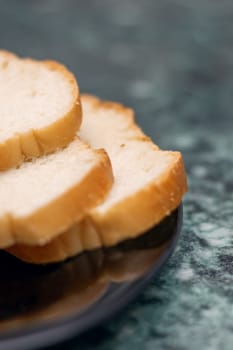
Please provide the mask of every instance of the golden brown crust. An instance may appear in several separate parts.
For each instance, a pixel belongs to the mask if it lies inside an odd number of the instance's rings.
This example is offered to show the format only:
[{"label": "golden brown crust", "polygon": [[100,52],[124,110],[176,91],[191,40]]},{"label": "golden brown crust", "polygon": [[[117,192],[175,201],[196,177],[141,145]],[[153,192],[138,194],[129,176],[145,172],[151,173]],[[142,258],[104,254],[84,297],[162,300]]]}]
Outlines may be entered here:
[{"label": "golden brown crust", "polygon": [[[169,169],[159,178],[152,180],[151,184],[145,187],[133,195],[125,199],[113,206],[107,212],[102,214],[94,210],[89,214],[102,243],[105,246],[113,245],[125,239],[135,237],[144,232],[154,225],[160,222],[165,216],[170,214],[180,203],[184,194],[187,190],[187,182],[185,170],[181,153],[177,152],[160,151],[172,155],[173,160],[171,161]],[[88,103],[94,110],[98,109],[109,110],[115,110],[130,119],[130,127],[136,129],[137,139],[147,143],[158,152],[159,150],[158,146],[153,143],[141,130],[134,121],[134,114],[132,110],[127,108],[120,104],[108,101],[103,101],[91,95],[81,95],[82,102]]]},{"label": "golden brown crust", "polygon": [[68,230],[61,234],[57,237],[46,244],[42,245],[15,244],[6,249],[10,253],[14,255],[22,260],[26,262],[38,264],[57,262],[62,261],[66,259],[74,256],[81,252],[95,249],[103,246],[99,236],[92,222],[87,217],[78,223],[74,225]]},{"label": "golden brown crust", "polygon": [[94,210],[91,213],[92,220],[104,246],[111,246],[123,240],[136,237],[160,222],[163,218],[171,213],[180,203],[184,194],[187,190],[187,185],[184,167],[181,154],[178,152],[174,152],[174,158],[167,172],[143,189],[139,191],[132,196],[128,197],[115,205],[107,212],[107,215],[101,214]]},{"label": "golden brown crust", "polygon": [[91,106],[92,109],[97,109],[114,110],[120,113],[122,113],[133,122],[135,123],[134,111],[130,108],[123,105],[117,102],[109,101],[102,100],[95,96],[87,94],[82,94],[81,97],[82,102],[87,103]]},{"label": "golden brown crust", "polygon": [[108,112],[113,110],[117,113],[121,115],[124,115],[124,118],[128,120],[128,128],[132,131],[133,137],[134,140],[146,142],[150,142],[151,148],[152,146],[155,150],[159,150],[159,146],[154,143],[149,136],[145,135],[145,134],[136,122],[135,119],[135,114],[133,109],[126,107],[122,104],[110,101],[105,101],[100,99],[95,96],[87,94],[81,94],[81,100],[83,104],[87,103],[91,108],[94,111],[99,109],[104,110]]},{"label": "golden brown crust", "polygon": [[76,225],[72,226],[69,230],[61,234],[57,237],[46,244],[41,246],[37,245],[17,244],[9,247],[7,251],[12,254],[24,261],[27,262],[39,264],[57,262],[62,261],[70,257],[72,257],[83,251],[88,250],[94,249],[102,246],[101,242],[98,235],[93,227],[86,218]]},{"label": "golden brown crust", "polygon": [[[23,260],[35,263],[40,263],[53,262],[63,260],[84,250],[88,250],[104,246],[110,246],[130,238],[135,238],[160,222],[163,218],[171,213],[180,203],[184,194],[187,190],[187,181],[182,156],[179,152],[168,152],[172,157],[169,167],[165,173],[138,192],[113,206],[110,210],[101,215],[98,211],[92,210],[84,219],[69,230],[42,247],[32,247],[31,252],[29,247],[19,245],[12,248],[10,252]],[[82,101],[87,102],[92,105],[94,110],[98,108],[105,109],[115,109],[126,116],[130,120],[130,124],[138,130],[139,139],[150,143],[153,148],[157,151],[160,149],[149,140],[135,124],[132,110],[118,104],[109,102],[103,102],[97,98],[89,95],[85,95],[81,97]],[[168,151],[160,151],[165,153]]]},{"label": "golden brown crust", "polygon": [[82,181],[78,183],[67,192],[45,206],[26,217],[18,218],[10,215],[6,218],[0,220],[0,229],[3,228],[3,231],[0,231],[0,247],[4,248],[14,243],[23,243],[29,245],[41,245],[46,243],[72,226],[76,222],[80,221],[90,209],[101,203],[113,184],[113,178],[110,160],[104,150],[97,150],[96,155],[99,159],[98,163],[91,170]]},{"label": "golden brown crust", "polygon": [[59,148],[62,148],[69,144],[73,139],[77,131],[80,128],[82,116],[82,112],[80,98],[80,93],[75,78],[72,73],[67,70],[65,66],[54,61],[36,61],[26,58],[22,59],[8,52],[0,51],[0,55],[4,56],[8,59],[19,59],[25,62],[29,62],[35,64],[43,64],[51,70],[55,70],[59,72],[69,81],[72,88],[73,101],[70,107],[70,110],[62,117],[53,123],[45,127],[32,130],[12,136],[11,138],[0,144],[0,170],[4,170],[18,166],[24,161],[43,155],[50,153]]},{"label": "golden brown crust", "polygon": [[0,50],[0,54],[2,58],[3,56],[5,59],[4,63],[8,63],[6,62],[13,59],[18,59],[18,56],[15,54],[9,51],[5,50]]}]

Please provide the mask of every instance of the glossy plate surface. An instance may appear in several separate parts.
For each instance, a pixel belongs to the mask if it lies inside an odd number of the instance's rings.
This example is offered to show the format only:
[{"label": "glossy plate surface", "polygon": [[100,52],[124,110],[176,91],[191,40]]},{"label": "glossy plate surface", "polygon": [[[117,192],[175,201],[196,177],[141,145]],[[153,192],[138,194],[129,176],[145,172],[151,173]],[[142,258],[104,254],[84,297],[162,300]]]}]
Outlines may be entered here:
[{"label": "glossy plate surface", "polygon": [[3,251],[0,255],[0,350],[35,349],[57,343],[72,336],[81,334],[100,324],[113,316],[133,300],[158,273],[173,251],[178,239],[182,220],[182,207],[180,207],[160,224],[139,238],[121,243],[116,247],[105,249],[99,249],[92,252],[84,253],[61,264],[53,264],[46,266],[37,266],[23,263]]}]

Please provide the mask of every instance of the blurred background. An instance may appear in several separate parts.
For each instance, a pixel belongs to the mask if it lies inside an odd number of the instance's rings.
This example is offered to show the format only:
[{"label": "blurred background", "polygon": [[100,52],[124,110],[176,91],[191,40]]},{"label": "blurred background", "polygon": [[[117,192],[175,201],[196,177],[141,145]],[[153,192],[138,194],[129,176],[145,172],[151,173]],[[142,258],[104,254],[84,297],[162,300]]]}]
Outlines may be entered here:
[{"label": "blurred background", "polygon": [[123,317],[101,331],[95,341],[96,349],[121,349],[132,346],[141,349],[140,344],[147,349],[214,349],[232,349],[233,339],[232,328],[233,308],[232,236],[233,198],[233,114],[232,110],[233,92],[233,2],[229,0],[89,0],[82,1],[68,0],[0,0],[0,46],[24,56],[30,56],[40,59],[53,59],[61,61],[75,73],[82,91],[92,93],[104,98],[121,102],[135,109],[137,121],[143,128],[162,148],[179,150],[183,152],[188,173],[190,191],[185,200],[184,233],[176,253],[159,279]]},{"label": "blurred background", "polygon": [[11,50],[21,55],[39,58],[52,58],[62,61],[76,74],[81,90],[97,94],[108,99],[118,100],[137,107],[139,117],[146,110],[147,117],[156,119],[162,113],[166,114],[163,127],[175,127],[175,122],[171,116],[173,108],[188,120],[194,127],[207,121],[206,114],[210,115],[209,126],[213,127],[213,119],[217,129],[221,128],[223,113],[225,122],[231,123],[231,106],[233,70],[233,6],[230,0],[213,1],[207,0],[148,0],[144,1],[138,0],[88,0],[84,1],[68,0],[19,0],[0,0],[0,31],[1,47]]},{"label": "blurred background", "polygon": [[[190,143],[206,143],[206,127],[216,134],[216,148],[219,141],[217,136],[231,132],[232,120],[233,54],[233,3],[229,0],[162,0],[88,0],[84,1],[66,0],[0,0],[0,39],[1,47],[16,52],[21,55],[43,59],[48,58],[60,60],[75,73],[82,91],[96,94],[106,99],[118,100],[135,108],[139,119],[150,119],[149,123],[144,122],[146,130],[161,146],[175,148],[188,147]],[[172,129],[176,134],[171,142],[168,129]],[[192,132],[193,137],[187,134],[190,127]]]}]

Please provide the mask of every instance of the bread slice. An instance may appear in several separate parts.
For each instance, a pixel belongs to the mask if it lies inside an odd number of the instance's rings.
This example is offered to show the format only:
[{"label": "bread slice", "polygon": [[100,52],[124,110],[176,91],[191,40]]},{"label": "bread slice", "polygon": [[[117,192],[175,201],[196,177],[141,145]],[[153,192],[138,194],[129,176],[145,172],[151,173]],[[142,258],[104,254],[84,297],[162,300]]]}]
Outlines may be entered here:
[{"label": "bread slice", "polygon": [[104,102],[94,97],[83,95],[82,102],[84,115],[80,133],[81,138],[95,148],[103,147],[108,153],[112,163],[115,181],[113,186],[104,202],[89,212],[83,220],[48,244],[42,247],[15,246],[10,250],[13,254],[26,261],[37,263],[42,263],[58,261],[74,255],[84,250],[88,250],[103,246],[112,246],[126,239],[137,237],[158,223],[175,209],[180,203],[184,194],[187,190],[186,176],[181,154],[178,152],[162,151],[147,137],[135,123],[133,111],[119,104],[110,102]]},{"label": "bread slice", "polygon": [[29,59],[23,59],[19,58],[15,55],[5,51],[0,51],[0,159],[0,170],[3,170],[20,165],[23,161],[52,152],[59,148],[65,147],[74,137],[81,124],[81,111],[79,90],[74,76],[62,65],[56,62],[50,61],[37,61]]},{"label": "bread slice", "polygon": [[69,228],[76,222],[80,221],[89,210],[97,205],[103,200],[111,186],[113,181],[111,166],[109,158],[104,150],[93,150],[87,145],[78,139],[76,139],[66,148],[55,153],[43,157],[37,158],[32,162],[24,162],[19,169],[11,169],[0,174],[0,247],[4,248],[16,243],[23,243],[29,245],[42,245],[48,242],[55,237]]}]

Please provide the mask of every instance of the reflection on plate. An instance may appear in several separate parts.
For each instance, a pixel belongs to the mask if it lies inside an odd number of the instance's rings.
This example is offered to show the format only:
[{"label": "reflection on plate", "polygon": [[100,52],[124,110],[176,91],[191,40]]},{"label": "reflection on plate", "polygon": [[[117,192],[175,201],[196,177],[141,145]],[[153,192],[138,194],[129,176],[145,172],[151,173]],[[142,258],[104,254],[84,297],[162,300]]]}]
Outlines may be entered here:
[{"label": "reflection on plate", "polygon": [[22,262],[4,252],[0,252],[0,350],[35,349],[40,346],[53,344],[74,335],[80,334],[100,324],[132,301],[145,286],[159,271],[174,249],[180,229],[182,212],[181,207],[175,211],[160,224],[139,238],[126,241],[115,247],[84,253],[63,263],[44,266],[31,265]]}]

